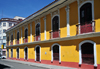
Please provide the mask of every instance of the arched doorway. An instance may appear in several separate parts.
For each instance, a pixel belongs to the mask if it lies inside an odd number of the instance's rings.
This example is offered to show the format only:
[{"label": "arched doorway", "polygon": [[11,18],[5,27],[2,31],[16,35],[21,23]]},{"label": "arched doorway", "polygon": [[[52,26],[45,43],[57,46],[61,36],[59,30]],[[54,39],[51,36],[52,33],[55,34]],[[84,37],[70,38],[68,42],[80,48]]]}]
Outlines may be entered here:
[{"label": "arched doorway", "polygon": [[92,4],[90,3],[85,3],[85,4],[81,6],[80,11],[80,33],[82,34],[83,33],[94,32],[94,25],[93,27],[94,22],[92,22],[92,15],[93,17],[92,10]]},{"label": "arched doorway", "polygon": [[7,49],[7,58],[9,58],[9,49]]},{"label": "arched doorway", "polygon": [[82,63],[89,64],[94,64],[94,53],[93,44],[89,43],[84,43],[84,45],[83,43],[81,47],[82,59]]},{"label": "arched doorway", "polygon": [[97,66],[97,62],[96,49],[96,43],[90,40],[84,40],[86,41],[82,41],[79,45],[79,62],[80,66],[82,63],[89,64],[94,64],[94,66]]},{"label": "arched doorway", "polygon": [[54,61],[59,61],[60,64],[61,62],[61,55],[60,57],[61,54],[60,45],[56,43],[52,45],[51,48],[51,59],[52,63]]},{"label": "arched doorway", "polygon": [[53,47],[53,60],[55,60],[59,61],[59,47],[60,46],[56,45],[54,46]]},{"label": "arched doorway", "polygon": [[40,61],[40,46],[37,46],[36,49],[36,61]]},{"label": "arched doorway", "polygon": [[11,58],[13,58],[13,49],[11,49]]},{"label": "arched doorway", "polygon": [[36,41],[40,41],[40,23],[39,23],[37,24],[36,25],[36,35],[35,39]]},{"label": "arched doorway", "polygon": [[17,59],[19,59],[19,48],[17,48]]},{"label": "arched doorway", "polygon": [[28,41],[28,29],[25,29],[25,36],[24,43],[27,43]]},{"label": "arched doorway", "polygon": [[52,30],[51,34],[52,38],[55,38],[60,37],[59,30],[59,18],[60,17],[56,16],[54,18],[53,16],[52,23]]},{"label": "arched doorway", "polygon": [[24,50],[24,56],[25,54],[24,59],[27,60],[28,60],[28,48],[26,46]]}]

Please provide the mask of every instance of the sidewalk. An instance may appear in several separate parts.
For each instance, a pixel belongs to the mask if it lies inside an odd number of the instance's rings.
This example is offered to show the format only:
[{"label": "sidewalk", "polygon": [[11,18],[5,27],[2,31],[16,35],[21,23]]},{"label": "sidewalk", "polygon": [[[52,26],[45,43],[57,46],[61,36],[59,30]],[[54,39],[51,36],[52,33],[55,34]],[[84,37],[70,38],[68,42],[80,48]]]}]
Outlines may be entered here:
[{"label": "sidewalk", "polygon": [[60,66],[52,65],[42,64],[29,62],[21,61],[14,60],[6,59],[2,59],[3,61],[7,61],[20,63],[29,65],[33,66],[42,67],[50,69],[76,69],[78,68],[73,68]]}]

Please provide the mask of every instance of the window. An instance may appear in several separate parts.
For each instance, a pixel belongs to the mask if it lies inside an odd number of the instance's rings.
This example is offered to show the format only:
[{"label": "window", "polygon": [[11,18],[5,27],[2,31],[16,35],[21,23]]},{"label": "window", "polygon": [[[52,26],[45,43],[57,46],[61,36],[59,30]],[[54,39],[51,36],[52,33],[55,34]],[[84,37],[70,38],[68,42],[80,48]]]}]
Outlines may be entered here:
[{"label": "window", "polygon": [[3,33],[5,33],[6,29],[3,29]]},{"label": "window", "polygon": [[6,36],[3,36],[3,39],[6,39]]},{"label": "window", "polygon": [[36,26],[36,36],[39,36],[40,34],[40,26],[39,22]]},{"label": "window", "polygon": [[3,23],[4,28],[6,25],[6,23]]},{"label": "window", "polygon": [[9,27],[13,26],[12,25],[12,23],[9,23]]}]

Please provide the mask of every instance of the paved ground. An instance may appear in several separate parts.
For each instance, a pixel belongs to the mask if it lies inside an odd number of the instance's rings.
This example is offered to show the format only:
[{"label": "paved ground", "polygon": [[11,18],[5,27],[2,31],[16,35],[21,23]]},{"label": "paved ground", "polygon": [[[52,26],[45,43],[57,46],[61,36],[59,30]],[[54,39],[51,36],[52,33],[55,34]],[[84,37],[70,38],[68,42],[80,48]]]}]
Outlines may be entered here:
[{"label": "paved ground", "polygon": [[[4,60],[0,60],[0,65],[1,63],[0,69],[78,69],[76,68],[64,67],[62,66],[50,65],[37,63],[27,62],[14,60],[6,59],[2,59]],[[5,68],[1,68],[1,66],[3,67]]]},{"label": "paved ground", "polygon": [[48,69],[46,68],[45,68],[33,66],[28,65],[19,63],[7,61],[0,60],[0,69]]}]

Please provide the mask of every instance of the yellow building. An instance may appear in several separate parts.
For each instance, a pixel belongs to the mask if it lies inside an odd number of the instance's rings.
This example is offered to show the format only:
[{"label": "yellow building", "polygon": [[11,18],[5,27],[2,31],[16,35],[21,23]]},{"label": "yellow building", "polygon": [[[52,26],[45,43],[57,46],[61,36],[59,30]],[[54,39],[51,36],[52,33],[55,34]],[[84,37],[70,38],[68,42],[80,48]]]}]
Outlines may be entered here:
[{"label": "yellow building", "polygon": [[100,0],[55,0],[55,1],[51,3],[45,7],[34,13],[28,17],[23,21],[12,27],[6,31],[7,37],[7,58],[10,59],[23,61],[34,62],[39,63],[37,62],[48,64],[56,65],[73,67],[87,69],[85,68],[92,69],[100,69]]}]

